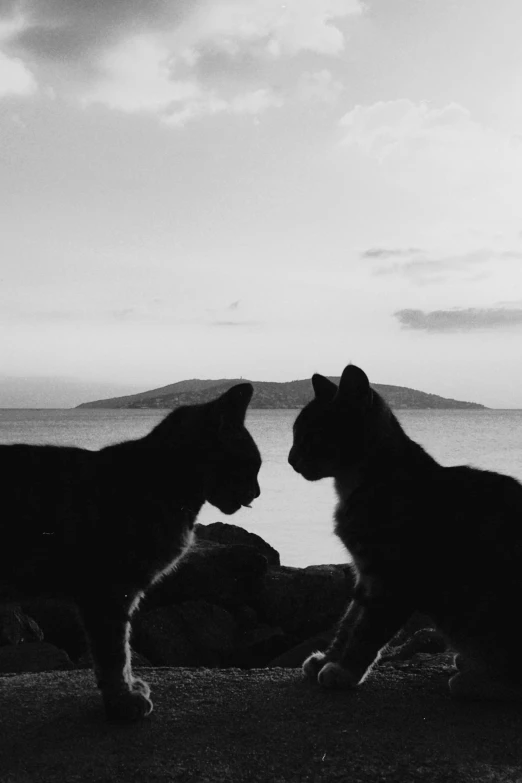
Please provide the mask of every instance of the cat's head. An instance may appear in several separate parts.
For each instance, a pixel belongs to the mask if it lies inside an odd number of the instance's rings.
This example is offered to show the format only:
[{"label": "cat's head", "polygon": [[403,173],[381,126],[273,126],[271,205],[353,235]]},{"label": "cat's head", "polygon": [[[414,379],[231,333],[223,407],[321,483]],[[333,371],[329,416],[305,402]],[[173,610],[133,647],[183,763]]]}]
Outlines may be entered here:
[{"label": "cat's head", "polygon": [[359,368],[354,365],[348,365],[344,370],[338,386],[327,378],[316,373],[312,378],[312,382],[315,398],[302,409],[293,424],[293,443],[288,459],[291,466],[307,480],[313,481],[328,477],[336,477],[344,470],[354,470],[364,461],[368,429],[373,413],[373,407],[377,397],[371,388],[366,374]]},{"label": "cat's head", "polygon": [[261,463],[260,453],[253,439],[244,424],[247,409],[253,393],[253,386],[249,383],[241,383],[230,388],[219,397],[206,403],[181,406],[170,413],[146,438],[150,446],[176,450],[178,459],[185,463],[188,475],[195,480],[206,501],[217,507],[222,513],[233,514],[243,506],[247,506],[261,494],[257,478]]},{"label": "cat's head", "polygon": [[257,476],[262,462],[259,450],[244,423],[247,409],[253,393],[253,386],[247,382],[232,387],[222,395],[208,404],[208,430],[205,439],[205,449],[204,460],[206,468],[206,500],[227,515],[233,514],[243,506],[248,506],[261,494]]}]

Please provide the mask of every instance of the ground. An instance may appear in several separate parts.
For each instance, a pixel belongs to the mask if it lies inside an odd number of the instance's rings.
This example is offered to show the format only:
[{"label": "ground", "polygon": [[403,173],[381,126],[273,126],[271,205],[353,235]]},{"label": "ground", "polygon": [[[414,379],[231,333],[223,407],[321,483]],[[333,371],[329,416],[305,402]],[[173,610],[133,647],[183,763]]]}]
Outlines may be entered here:
[{"label": "ground", "polygon": [[0,783],[113,783],[257,783],[325,783],[336,780],[351,783],[486,783],[522,783],[522,705],[452,701],[446,687],[452,661],[448,655],[418,655],[413,660],[380,666],[361,687],[351,692],[326,692],[303,680],[298,669],[266,669],[260,670],[150,669],[141,671],[151,685],[155,711],[141,723],[123,726],[106,724],[90,670],[0,677]]}]

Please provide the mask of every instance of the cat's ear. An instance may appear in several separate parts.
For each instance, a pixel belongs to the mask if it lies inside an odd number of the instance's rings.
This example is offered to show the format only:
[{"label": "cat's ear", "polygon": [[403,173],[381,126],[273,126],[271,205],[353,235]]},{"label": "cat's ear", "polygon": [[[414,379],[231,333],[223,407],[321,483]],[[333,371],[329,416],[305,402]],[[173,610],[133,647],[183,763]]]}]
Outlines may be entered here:
[{"label": "cat's ear", "polygon": [[312,385],[316,398],[325,401],[332,400],[338,390],[337,385],[324,376],[315,373],[312,377]]},{"label": "cat's ear", "polygon": [[248,383],[241,383],[232,387],[219,398],[219,407],[223,418],[237,422],[243,423],[245,418],[247,409],[254,391],[252,384]]},{"label": "cat's ear", "polygon": [[369,407],[372,402],[373,393],[367,376],[359,367],[349,364],[344,370],[341,377],[339,385],[339,399],[361,407]]}]

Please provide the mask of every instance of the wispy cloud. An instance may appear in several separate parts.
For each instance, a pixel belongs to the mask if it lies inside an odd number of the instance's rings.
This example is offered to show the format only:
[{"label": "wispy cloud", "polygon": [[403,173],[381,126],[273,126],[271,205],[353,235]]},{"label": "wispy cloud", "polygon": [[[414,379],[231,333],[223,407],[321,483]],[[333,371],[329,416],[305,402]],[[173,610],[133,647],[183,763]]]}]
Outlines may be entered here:
[{"label": "wispy cloud", "polygon": [[492,307],[494,308],[457,308],[445,310],[424,311],[417,309],[404,309],[393,313],[403,328],[431,332],[467,332],[479,330],[505,329],[522,325],[522,308]]},{"label": "wispy cloud", "polygon": [[423,251],[419,248],[414,247],[408,248],[384,248],[376,247],[374,248],[369,248],[361,253],[361,257],[373,259],[382,259],[400,257],[407,257],[414,255],[421,254]]},{"label": "wispy cloud", "polygon": [[[438,284],[457,278],[469,281],[481,279],[491,272],[493,264],[511,260],[522,260],[522,252],[518,250],[509,250],[501,251],[485,248],[481,248],[464,253],[438,257],[430,257],[425,252],[419,259],[411,256],[421,255],[422,251],[413,248],[409,250],[389,250],[376,248],[364,252],[363,257],[383,262],[391,258],[391,263],[385,263],[375,267],[373,273],[378,276],[395,275],[406,277],[412,282],[419,285]],[[399,261],[395,259],[405,257],[405,261]]]},{"label": "wispy cloud", "polygon": [[235,321],[229,320],[218,320],[212,322],[211,325],[213,327],[245,327],[258,326],[262,323],[260,321],[250,320],[239,320]]}]

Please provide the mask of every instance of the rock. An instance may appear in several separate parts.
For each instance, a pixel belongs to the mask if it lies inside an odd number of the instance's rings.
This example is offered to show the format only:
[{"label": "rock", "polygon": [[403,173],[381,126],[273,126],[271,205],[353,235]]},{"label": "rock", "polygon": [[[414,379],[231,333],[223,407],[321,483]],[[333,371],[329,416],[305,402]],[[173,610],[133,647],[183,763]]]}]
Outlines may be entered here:
[{"label": "rock", "polygon": [[135,621],[132,639],[134,647],[155,665],[166,666],[208,666],[213,667],[225,665],[234,647],[237,629],[235,621],[231,614],[221,607],[200,600],[187,602],[181,605],[159,608],[138,616]]},{"label": "rock", "polygon": [[333,565],[318,565],[305,568],[281,567],[271,568],[265,577],[264,588],[255,605],[262,619],[271,625],[280,627],[287,633],[296,634],[304,639],[327,628],[337,621],[347,606],[354,583],[351,568]]},{"label": "rock", "polygon": [[287,648],[290,641],[281,628],[270,626],[266,624],[261,624],[253,628],[238,634],[237,643],[231,658],[231,666],[250,669],[263,667],[267,666],[269,661]]},{"label": "rock", "polygon": [[195,531],[198,540],[206,540],[225,545],[233,545],[238,544],[252,547],[265,556],[269,565],[280,565],[280,555],[271,545],[266,542],[259,536],[246,530],[240,526],[221,522],[217,522],[207,525],[196,525]]},{"label": "rock", "polygon": [[42,597],[24,601],[21,606],[25,612],[38,623],[43,632],[45,640],[65,651],[72,660],[76,661],[87,652],[88,646],[83,627],[77,608],[73,603],[62,599],[47,597]]},{"label": "rock", "polygon": [[4,646],[0,648],[0,673],[42,672],[53,670],[66,670],[75,668],[66,652],[46,642],[40,641],[31,643]]},{"label": "rock", "polygon": [[268,662],[267,667],[282,668],[300,668],[307,657],[317,651],[324,651],[330,642],[334,635],[336,626],[334,625],[329,630],[311,637],[287,650]]},{"label": "rock", "polygon": [[235,620],[238,627],[239,631],[248,631],[258,627],[258,619],[256,611],[251,606],[244,605],[234,609],[233,614]]},{"label": "rock", "polygon": [[231,614],[221,607],[200,600],[187,602],[178,607],[179,611],[187,626],[189,636],[204,650],[217,653],[225,657],[233,650],[237,626]]},{"label": "rock", "polygon": [[404,625],[392,639],[390,642],[390,647],[396,647],[402,645],[418,631],[426,628],[430,629],[434,629],[434,624],[431,618],[426,615],[416,611],[410,617]]},{"label": "rock", "polygon": [[42,641],[44,637],[42,630],[35,621],[24,613],[19,605],[13,605],[0,607],[0,646],[7,645],[17,645],[24,642],[31,642]]},{"label": "rock", "polygon": [[181,603],[188,600],[204,600],[228,609],[250,603],[263,590],[263,578],[268,568],[266,558],[251,546],[239,545],[222,545],[209,541],[202,540],[183,560],[178,568],[150,590],[141,605],[145,611],[152,608]]},{"label": "rock", "polygon": [[399,660],[405,660],[412,657],[418,653],[423,653],[438,654],[446,651],[448,646],[444,636],[437,630],[433,628],[424,628],[415,632],[407,641],[400,645],[388,649],[380,658],[380,662]]}]

